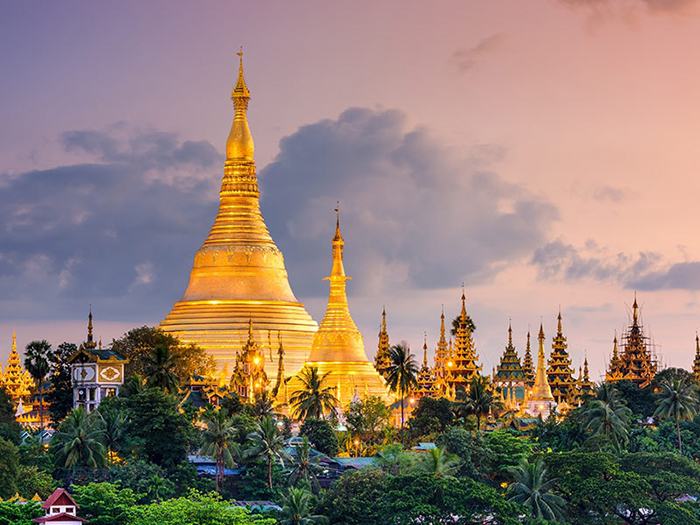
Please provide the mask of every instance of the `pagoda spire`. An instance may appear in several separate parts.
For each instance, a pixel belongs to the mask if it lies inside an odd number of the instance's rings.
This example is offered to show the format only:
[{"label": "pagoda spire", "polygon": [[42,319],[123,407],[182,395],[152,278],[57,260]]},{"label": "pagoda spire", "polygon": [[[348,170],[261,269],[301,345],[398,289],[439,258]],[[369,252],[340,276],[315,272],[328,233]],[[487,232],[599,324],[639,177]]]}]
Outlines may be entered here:
[{"label": "pagoda spire", "polygon": [[553,401],[554,399],[548,380],[546,372],[546,360],[544,346],[545,338],[542,323],[539,330],[538,339],[539,346],[538,351],[537,368],[535,378],[535,382],[532,390],[531,401]]},{"label": "pagoda spire", "polygon": [[530,331],[528,330],[527,334],[526,347],[522,365],[524,376],[525,385],[528,387],[534,386],[535,372],[533,364],[533,360],[531,350],[531,340]]},{"label": "pagoda spire", "polygon": [[386,314],[386,308],[383,306],[381,317],[379,334],[378,335],[378,344],[374,362],[375,369],[385,378],[388,374],[388,370],[390,366],[390,341],[387,327]]},{"label": "pagoda spire", "polygon": [[573,397],[575,393],[575,387],[574,370],[571,366],[571,360],[569,356],[567,340],[563,333],[561,309],[560,308],[557,318],[557,332],[552,341],[552,351],[549,359],[547,372],[548,380],[557,403],[569,402]]},{"label": "pagoda spire", "polygon": [[227,160],[239,160],[252,161],[254,158],[254,143],[250,129],[248,124],[247,113],[250,96],[250,92],[246,84],[244,76],[243,57],[242,47],[237,54],[239,58],[239,68],[237,81],[235,86],[232,91],[231,96],[234,107],[234,117],[231,129],[227,141],[226,148]]},{"label": "pagoda spire", "polygon": [[427,337],[427,333],[424,333],[423,355],[423,367],[425,368],[429,368],[428,365],[428,352]]},{"label": "pagoda spire", "polygon": [[87,334],[87,342],[92,344],[93,340],[93,315],[92,313],[91,306],[90,304],[89,311],[88,319]]}]

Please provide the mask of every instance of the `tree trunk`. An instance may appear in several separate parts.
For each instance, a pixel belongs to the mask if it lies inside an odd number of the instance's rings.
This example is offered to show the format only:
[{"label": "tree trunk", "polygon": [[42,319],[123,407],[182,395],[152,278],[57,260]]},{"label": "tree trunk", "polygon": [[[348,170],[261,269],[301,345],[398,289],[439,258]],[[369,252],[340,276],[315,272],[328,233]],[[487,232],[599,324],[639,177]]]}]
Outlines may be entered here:
[{"label": "tree trunk", "polygon": [[223,458],[220,454],[217,458],[217,462],[216,487],[217,492],[221,492],[224,476],[224,463]]},{"label": "tree trunk", "polygon": [[477,433],[480,433],[480,425],[481,419],[480,414],[476,413],[475,416],[476,416],[477,428]]},{"label": "tree trunk", "polygon": [[679,454],[683,455],[682,448],[682,440],[681,436],[680,423],[679,419],[676,419],[676,426],[677,438],[678,444]]},{"label": "tree trunk", "polygon": [[44,428],[44,417],[43,410],[44,412],[43,393],[43,382],[44,381],[40,380],[39,387],[39,403],[40,401],[39,410],[40,424],[40,428],[43,432]]},{"label": "tree trunk", "polygon": [[272,459],[268,459],[268,486],[271,491],[273,487],[272,480]]}]

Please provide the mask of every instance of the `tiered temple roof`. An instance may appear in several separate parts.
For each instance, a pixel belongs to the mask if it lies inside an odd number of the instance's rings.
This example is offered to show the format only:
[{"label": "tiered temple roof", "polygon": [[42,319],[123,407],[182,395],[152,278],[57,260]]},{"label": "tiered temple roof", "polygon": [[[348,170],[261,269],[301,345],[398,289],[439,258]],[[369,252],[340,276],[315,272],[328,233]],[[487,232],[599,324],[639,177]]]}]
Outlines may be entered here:
[{"label": "tiered temple roof", "polygon": [[232,375],[231,386],[238,394],[242,398],[250,401],[254,401],[256,397],[262,394],[269,384],[269,380],[265,371],[265,359],[264,352],[255,340],[253,332],[253,321],[249,319],[248,339],[241,351],[236,353],[236,358],[234,371]]},{"label": "tiered temple roof", "polygon": [[508,341],[493,376],[493,382],[500,392],[507,404],[513,404],[516,399],[523,400],[525,391],[525,375],[522,368],[521,362],[513,342],[511,325],[509,322],[508,333]]},{"label": "tiered temple roof", "polygon": [[417,386],[413,393],[415,398],[419,399],[423,397],[438,397],[440,393],[437,386],[435,374],[428,364],[428,355],[427,336],[424,340],[423,351],[423,361],[417,377]]},{"label": "tiered temple roof", "polygon": [[545,337],[542,324],[541,323],[538,338],[539,346],[538,353],[537,366],[534,385],[528,392],[526,407],[526,412],[532,416],[537,417],[547,418],[556,406],[556,402],[552,393],[548,380],[546,370],[546,361],[544,347]]},{"label": "tiered temple roof", "polygon": [[555,399],[559,403],[565,402],[572,403],[575,392],[575,380],[573,376],[574,371],[571,367],[571,361],[567,349],[567,338],[563,335],[561,311],[557,318],[558,323],[556,336],[553,338],[552,351],[548,363],[547,375],[550,386]]},{"label": "tiered temple roof", "polygon": [[526,348],[522,363],[522,367],[524,376],[525,383],[527,387],[531,387],[534,385],[535,377],[535,373],[531,351],[530,331],[528,329],[527,336]]},{"label": "tiered temple roof", "polygon": [[596,387],[595,383],[590,379],[589,368],[587,357],[585,357],[584,360],[582,373],[579,374],[578,389],[578,393],[581,403],[586,399],[594,396]]},{"label": "tiered temple roof", "polygon": [[22,365],[20,357],[17,348],[15,331],[12,335],[11,351],[4,372],[0,371],[0,385],[14,402],[17,403],[22,399],[25,403],[29,397],[34,384],[34,380],[27,370]]},{"label": "tiered temple roof", "polygon": [[629,380],[643,388],[649,385],[657,371],[658,366],[652,353],[648,338],[644,334],[639,315],[639,307],[635,296],[633,306],[632,323],[622,337],[622,353],[618,355],[616,342],[606,378],[609,381]]},{"label": "tiered temple roof", "polygon": [[481,374],[482,366],[478,363],[479,357],[476,351],[466,310],[466,299],[464,290],[461,297],[461,310],[457,327],[451,361],[453,366],[448,366],[447,383],[454,394],[459,390],[466,392],[472,379]]},{"label": "tiered temple roof", "polygon": [[386,309],[383,308],[381,317],[380,330],[378,336],[378,344],[377,351],[374,362],[375,369],[386,379],[388,374],[389,367],[391,366],[390,353],[390,341],[387,328],[386,315]]}]

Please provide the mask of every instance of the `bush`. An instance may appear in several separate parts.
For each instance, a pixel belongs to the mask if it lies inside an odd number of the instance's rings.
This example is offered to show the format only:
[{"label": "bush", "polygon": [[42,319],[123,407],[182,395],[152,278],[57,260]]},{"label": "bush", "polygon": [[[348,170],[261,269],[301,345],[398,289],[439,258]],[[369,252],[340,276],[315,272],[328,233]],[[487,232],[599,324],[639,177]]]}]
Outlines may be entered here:
[{"label": "bush", "polygon": [[18,448],[12,443],[6,439],[0,438],[0,498],[6,499],[12,497],[17,491],[17,479],[19,471],[19,455]]},{"label": "bush", "polygon": [[313,448],[327,455],[332,457],[338,454],[339,447],[337,435],[329,422],[325,420],[317,419],[307,419],[301,427],[300,434],[307,437]]}]

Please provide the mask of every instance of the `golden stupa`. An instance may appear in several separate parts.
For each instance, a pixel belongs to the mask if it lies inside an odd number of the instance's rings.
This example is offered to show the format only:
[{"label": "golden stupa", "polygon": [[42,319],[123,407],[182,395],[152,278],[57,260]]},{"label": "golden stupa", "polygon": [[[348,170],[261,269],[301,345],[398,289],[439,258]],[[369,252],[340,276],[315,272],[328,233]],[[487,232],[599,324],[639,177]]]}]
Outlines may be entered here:
[{"label": "golden stupa", "polygon": [[[317,324],[294,295],[290,286],[283,256],[271,237],[260,210],[259,191],[254,158],[254,144],[247,120],[247,111],[250,95],[244,79],[243,62],[241,50],[238,78],[232,93],[234,116],[227,142],[219,209],[207,238],[195,255],[188,286],[184,294],[160,325],[161,329],[176,336],[186,343],[195,343],[213,355],[220,370],[228,364],[232,370],[238,353],[246,343],[251,321],[256,340],[263,343],[272,339],[271,333],[284,343],[286,372],[294,373],[302,367],[308,355]],[[270,358],[265,360],[266,375],[274,382],[277,372],[277,362],[271,349],[265,348]]]},{"label": "golden stupa", "polygon": [[[346,292],[346,282],[352,278],[345,274],[343,259],[344,240],[341,234],[338,209],[335,234],[332,243],[332,267],[330,275],[325,278],[331,284],[326,312],[314,337],[310,355],[305,367],[317,367],[320,375],[330,372],[326,379],[326,386],[335,387],[335,394],[343,407],[355,398],[364,398],[368,396],[379,396],[386,401],[390,400],[385,381],[369,360],[366,355],[362,336],[350,314]],[[291,379],[288,392],[293,393],[298,386],[297,378]]]}]

